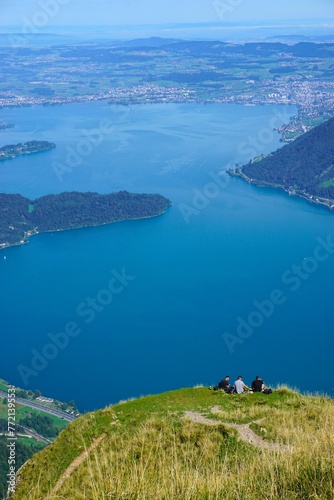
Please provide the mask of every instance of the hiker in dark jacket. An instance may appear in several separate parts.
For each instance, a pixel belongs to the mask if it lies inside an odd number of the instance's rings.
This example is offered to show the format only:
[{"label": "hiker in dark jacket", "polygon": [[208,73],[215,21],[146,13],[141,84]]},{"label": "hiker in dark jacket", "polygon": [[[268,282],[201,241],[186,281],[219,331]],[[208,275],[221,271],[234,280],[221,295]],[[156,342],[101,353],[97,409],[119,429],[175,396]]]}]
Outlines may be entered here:
[{"label": "hiker in dark jacket", "polygon": [[230,378],[229,376],[225,376],[225,378],[219,382],[218,387],[218,388],[223,390],[227,393],[229,393],[233,392],[233,390],[229,382]]},{"label": "hiker in dark jacket", "polygon": [[263,380],[258,376],[257,375],[255,379],[252,383],[251,388],[253,392],[262,392],[264,389],[265,385]]}]

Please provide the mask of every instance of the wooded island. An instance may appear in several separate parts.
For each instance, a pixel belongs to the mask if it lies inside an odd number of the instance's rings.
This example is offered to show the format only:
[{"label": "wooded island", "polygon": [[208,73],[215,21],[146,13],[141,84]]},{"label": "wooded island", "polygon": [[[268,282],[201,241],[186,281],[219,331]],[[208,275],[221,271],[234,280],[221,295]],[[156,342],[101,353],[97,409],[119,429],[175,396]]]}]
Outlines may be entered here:
[{"label": "wooded island", "polygon": [[90,192],[83,193],[79,192],[67,192],[55,195],[47,195],[35,200],[30,200],[18,194],[0,194],[0,248],[26,243],[31,235],[41,232],[57,231],[101,225],[124,220],[145,218],[157,216],[163,213],[171,204],[170,200],[159,194],[136,194],[123,191],[117,193],[101,194]]},{"label": "wooded island", "polygon": [[7,145],[0,148],[0,161],[12,159],[18,156],[23,155],[38,153],[47,151],[56,147],[56,144],[46,141],[39,141],[35,140],[33,141],[29,141],[25,143],[19,143],[15,145]]}]

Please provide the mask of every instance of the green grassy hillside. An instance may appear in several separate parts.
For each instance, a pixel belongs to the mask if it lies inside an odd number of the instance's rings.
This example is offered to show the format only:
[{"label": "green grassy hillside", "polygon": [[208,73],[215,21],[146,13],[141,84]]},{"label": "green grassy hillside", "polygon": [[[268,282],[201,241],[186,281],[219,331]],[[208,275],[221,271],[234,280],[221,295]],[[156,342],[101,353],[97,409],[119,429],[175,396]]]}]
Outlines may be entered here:
[{"label": "green grassy hillside", "polygon": [[270,395],[258,394],[228,395],[202,388],[180,390],[121,403],[97,412],[87,414],[70,424],[59,436],[54,443],[36,455],[21,469],[14,500],[89,499],[93,500],[112,499],[133,500],[196,499],[256,500],[267,499],[334,499],[334,401],[327,397],[303,396],[286,388],[280,388]]}]

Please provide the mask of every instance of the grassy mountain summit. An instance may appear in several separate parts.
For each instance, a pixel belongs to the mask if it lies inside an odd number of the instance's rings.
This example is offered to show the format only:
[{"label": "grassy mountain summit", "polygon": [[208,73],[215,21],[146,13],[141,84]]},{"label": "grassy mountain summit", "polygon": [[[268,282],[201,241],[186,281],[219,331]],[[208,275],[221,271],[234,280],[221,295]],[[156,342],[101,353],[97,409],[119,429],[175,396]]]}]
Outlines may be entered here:
[{"label": "grassy mountain summit", "polygon": [[14,500],[52,500],[58,498],[100,500],[104,498],[153,500],[176,499],[224,499],[228,500],[291,499],[332,499],[334,490],[334,401],[325,397],[305,396],[282,387],[270,395],[260,394],[229,395],[199,387],[175,391],[121,403],[83,416],[69,425],[58,437],[54,443],[28,461],[20,471]]},{"label": "grassy mountain summit", "polygon": [[334,202],[334,120],[333,118],[304,134],[291,143],[266,156],[257,157],[242,167],[230,172],[239,175],[248,181],[257,185],[282,188],[291,194],[302,196],[310,201],[323,204],[333,208]]}]

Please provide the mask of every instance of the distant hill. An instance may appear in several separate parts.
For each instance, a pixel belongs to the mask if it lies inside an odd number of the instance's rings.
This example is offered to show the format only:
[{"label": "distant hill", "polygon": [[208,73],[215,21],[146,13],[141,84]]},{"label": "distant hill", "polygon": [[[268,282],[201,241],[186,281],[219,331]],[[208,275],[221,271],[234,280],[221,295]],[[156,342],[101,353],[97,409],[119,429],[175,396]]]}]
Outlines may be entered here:
[{"label": "distant hill", "polygon": [[132,499],[152,500],[193,499],[255,500],[270,499],[284,500],[333,499],[334,464],[333,460],[334,448],[333,432],[334,418],[334,401],[330,398],[305,396],[282,387],[268,396],[262,393],[231,395],[201,387],[175,391],[125,402],[83,416],[72,423],[56,438],[55,442],[29,460],[19,472],[19,480],[13,500],[40,500],[61,498],[73,500]]},{"label": "distant hill", "polygon": [[294,44],[300,42],[324,43],[326,42],[333,43],[334,39],[334,35],[311,36],[297,35],[276,35],[274,36],[268,37],[263,40],[265,42],[280,42],[288,44]]},{"label": "distant hill", "polygon": [[122,191],[122,192],[107,194],[71,192],[54,195],[47,195],[32,201],[20,195],[0,194],[0,248],[27,242],[30,235],[40,232],[57,231],[106,224],[123,220],[152,217],[162,214],[172,202],[159,194],[135,194]]},{"label": "distant hill", "polygon": [[301,196],[313,202],[320,203],[333,208],[334,202],[334,117],[304,134],[291,143],[266,156],[262,156],[254,159],[247,164],[229,173],[243,177],[247,181],[257,185],[281,188],[292,194]]},{"label": "distant hill", "polygon": [[117,42],[117,45],[124,47],[161,47],[167,45],[174,44],[172,43],[182,42],[182,40],[170,38],[152,37],[148,37],[150,38],[144,38],[136,39],[128,41],[123,41]]}]

